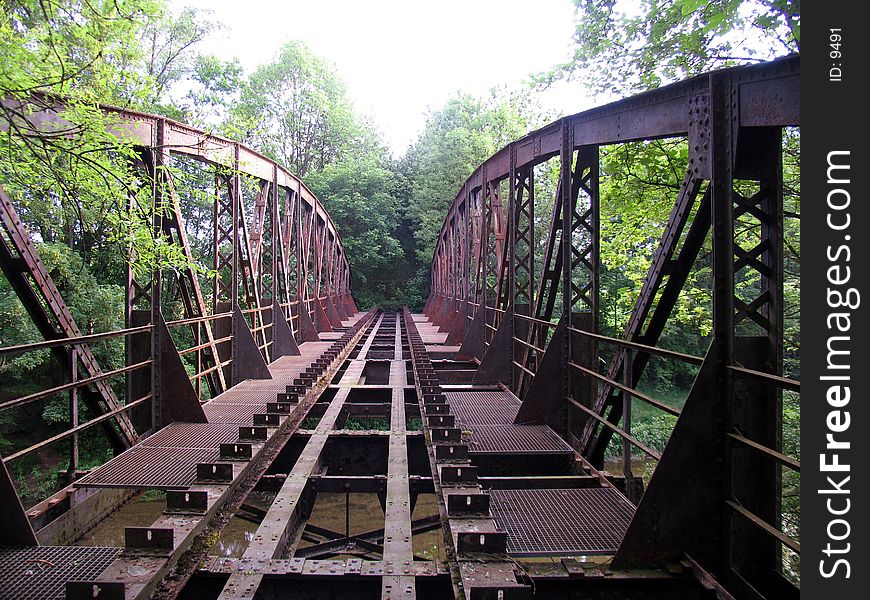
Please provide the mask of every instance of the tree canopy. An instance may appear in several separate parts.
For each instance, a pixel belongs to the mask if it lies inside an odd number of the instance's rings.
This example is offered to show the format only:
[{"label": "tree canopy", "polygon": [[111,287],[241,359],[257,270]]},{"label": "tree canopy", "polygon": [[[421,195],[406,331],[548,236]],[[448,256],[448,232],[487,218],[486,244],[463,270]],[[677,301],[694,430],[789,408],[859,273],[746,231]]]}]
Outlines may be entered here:
[{"label": "tree canopy", "polygon": [[340,159],[349,157],[351,151],[362,148],[367,133],[355,115],[344,84],[332,68],[326,61],[312,53],[304,43],[294,41],[283,45],[274,61],[259,68],[242,84],[240,101],[232,108],[227,132],[252,145],[279,161],[301,177],[324,168]]},{"label": "tree canopy", "polygon": [[595,91],[625,94],[649,89],[715,68],[769,59],[800,50],[800,0],[644,0],[634,3],[626,3],[615,0],[573,0],[576,7],[574,49],[571,59],[534,78],[541,86],[566,77],[581,82]]}]

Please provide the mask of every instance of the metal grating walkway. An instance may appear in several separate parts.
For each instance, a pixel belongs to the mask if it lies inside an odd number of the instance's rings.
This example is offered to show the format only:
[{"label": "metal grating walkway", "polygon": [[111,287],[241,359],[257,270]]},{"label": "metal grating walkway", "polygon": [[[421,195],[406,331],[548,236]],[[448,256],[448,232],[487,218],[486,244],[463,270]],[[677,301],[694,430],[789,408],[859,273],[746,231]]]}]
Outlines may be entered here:
[{"label": "metal grating walkway", "polygon": [[520,405],[510,394],[498,391],[477,391],[473,392],[450,392],[446,393],[447,400],[458,422],[467,425],[500,425],[513,423],[519,409]]},{"label": "metal grating walkway", "polygon": [[266,413],[266,403],[276,401],[278,393],[328,347],[329,343],[305,343],[302,355],[282,357],[268,366],[274,378],[267,380],[247,380],[221,394],[203,405],[203,411],[209,423],[174,423],[161,430],[74,483],[78,487],[183,489],[193,485],[196,479],[196,464],[218,461],[220,443],[231,443],[238,440],[239,425],[252,425],[254,414]]},{"label": "metal grating walkway", "polygon": [[473,426],[469,441],[469,453],[494,453],[503,454],[507,453],[530,454],[573,454],[572,448],[565,442],[551,429],[545,425],[509,425],[477,425]]},{"label": "metal grating walkway", "polygon": [[180,448],[137,445],[76,482],[76,487],[126,487],[170,489],[185,488],[194,484],[196,477],[196,463],[217,461],[219,454],[218,448]]},{"label": "metal grating walkway", "polygon": [[213,423],[190,423],[178,422],[167,426],[153,435],[141,441],[139,445],[145,447],[203,448],[215,449],[222,443],[229,443],[238,441],[239,430],[237,425]]},{"label": "metal grating walkway", "polygon": [[[287,383],[283,382],[280,384],[273,383],[273,380],[266,380],[260,383],[257,389],[244,389],[240,390],[233,388],[204,404],[203,408],[216,405],[227,404],[239,404],[264,405],[268,402],[275,402],[278,391],[284,391],[286,387]],[[273,389],[266,388],[265,385],[270,385]],[[292,377],[289,377],[289,383],[292,383]]]},{"label": "metal grating walkway", "polygon": [[633,515],[634,509],[618,491],[612,488],[590,488],[585,489],[495,490],[490,492],[492,514],[501,529],[508,532],[507,550],[509,554],[528,556],[590,554],[615,554]]},{"label": "metal grating walkway", "polygon": [[119,548],[61,546],[38,546],[22,548],[6,547],[0,549],[0,572],[3,576],[0,580],[0,600],[63,600],[65,596],[65,585],[68,580],[96,580],[112,562],[119,552]]},{"label": "metal grating walkway", "polygon": [[[209,402],[203,406],[203,412],[210,423],[219,423],[243,425],[249,425],[253,423],[253,414],[266,413],[266,400],[262,402],[251,404],[225,403]],[[274,402],[278,396],[273,395],[269,402]]]}]

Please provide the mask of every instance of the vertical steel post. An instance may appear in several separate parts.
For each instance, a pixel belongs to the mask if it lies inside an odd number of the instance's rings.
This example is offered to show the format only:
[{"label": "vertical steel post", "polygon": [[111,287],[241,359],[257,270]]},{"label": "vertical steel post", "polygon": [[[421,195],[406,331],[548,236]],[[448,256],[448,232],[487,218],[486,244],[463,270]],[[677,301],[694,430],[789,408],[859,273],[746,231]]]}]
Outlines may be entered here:
[{"label": "vertical steel post", "polygon": [[572,356],[571,349],[571,336],[568,328],[572,326],[571,314],[572,310],[572,224],[573,220],[572,167],[572,161],[574,152],[573,129],[566,118],[561,121],[561,130],[562,138],[560,152],[560,183],[562,218],[561,242],[562,253],[562,288],[561,292],[563,329],[563,350],[565,359],[562,363],[563,398],[567,398],[571,389],[571,375],[568,362]]},{"label": "vertical steel post", "polygon": [[[151,357],[152,428],[156,430],[162,422],[161,373],[162,362],[160,349],[162,344],[162,327],[158,326],[162,321],[162,291],[163,285],[161,267],[159,261],[152,270],[151,301]],[[153,205],[152,230],[155,241],[159,240],[163,234],[164,192],[165,175],[164,171],[167,152],[165,148],[165,119],[158,119],[157,126],[156,146],[153,155],[154,164],[153,199]]]},{"label": "vertical steel post", "polygon": [[[631,500],[634,501],[631,482],[632,480],[631,445],[627,439],[622,437],[623,463],[623,470],[626,480],[626,490]],[[626,387],[633,389],[633,352],[631,348],[625,348],[625,353],[623,375],[623,382]],[[632,397],[628,392],[622,391],[623,407],[623,429],[626,434],[631,434],[631,419]]]},{"label": "vertical steel post", "polygon": [[296,190],[296,194],[293,218],[295,223],[294,232],[295,259],[296,265],[295,271],[296,275],[295,282],[295,297],[298,317],[296,330],[298,338],[296,342],[302,342],[300,334],[302,321],[301,312],[308,309],[304,304],[303,297],[303,279],[306,275],[306,270],[303,265],[303,253],[302,208],[303,200],[301,190],[301,180],[297,180]]},{"label": "vertical steel post", "polygon": [[[212,314],[218,314],[217,305],[221,298],[221,272],[222,264],[220,247],[222,239],[222,233],[220,221],[221,217],[221,193],[220,189],[221,175],[215,171],[214,178],[213,230],[213,266],[214,274],[212,290]],[[216,358],[216,362],[221,362],[221,358]]]},{"label": "vertical steel post", "polygon": [[713,73],[710,77],[710,98],[712,110],[712,176],[711,180],[712,220],[712,255],[713,303],[712,317],[714,364],[715,413],[711,417],[716,425],[717,437],[721,436],[723,460],[718,466],[721,489],[720,521],[721,541],[718,570],[720,574],[727,574],[730,568],[731,514],[724,501],[731,499],[731,454],[725,435],[732,427],[733,383],[728,367],[733,363],[734,341],[733,184],[733,148],[735,127],[733,121],[737,111],[732,109],[732,89],[730,75]]},{"label": "vertical steel post", "polygon": [[[75,479],[75,475],[79,465],[79,438],[78,433],[73,433],[70,442],[70,454],[69,473],[71,481]],[[79,424],[78,401],[78,387],[72,387],[69,393],[70,428],[75,429]],[[72,345],[70,353],[69,378],[71,383],[76,383],[78,379],[78,348]]]},{"label": "vertical steel post", "polygon": [[510,367],[510,380],[511,386],[516,379],[515,364],[516,360],[515,343],[514,338],[516,334],[515,320],[516,288],[516,249],[518,222],[517,215],[517,188],[516,151],[516,144],[512,143],[509,150],[510,156],[509,175],[508,180],[509,184],[508,203],[508,219],[509,239],[507,264],[503,267],[507,269],[508,285],[508,303],[506,317],[509,321],[510,335],[510,347],[509,358],[511,362]]},{"label": "vertical steel post", "polygon": [[[231,311],[235,314],[241,310],[239,300],[239,276],[241,244],[240,233],[241,205],[241,181],[239,171],[240,146],[237,142],[233,146],[234,153],[233,168],[228,188],[231,198],[232,230],[231,234],[232,244],[230,300]],[[237,338],[233,329],[231,344],[232,373],[237,369],[239,354]]]},{"label": "vertical steel post", "polygon": [[473,235],[471,231],[472,224],[470,215],[471,211],[471,194],[466,184],[463,190],[464,194],[464,204],[465,208],[463,217],[464,221],[464,245],[463,268],[463,275],[464,283],[463,296],[465,304],[465,321],[462,325],[463,330],[467,330],[469,325],[468,321],[471,314],[470,295],[471,297],[471,258],[473,239]]},{"label": "vertical steel post", "polygon": [[[278,318],[286,319],[280,305],[281,301],[278,294],[278,276],[279,254],[278,249],[281,245],[280,230],[279,205],[278,170],[275,163],[273,167],[270,211],[271,215],[270,220],[271,278],[270,283],[272,314],[270,334],[269,338],[272,342],[268,356],[275,358],[275,323]],[[281,309],[280,313],[276,313],[277,309]]]}]

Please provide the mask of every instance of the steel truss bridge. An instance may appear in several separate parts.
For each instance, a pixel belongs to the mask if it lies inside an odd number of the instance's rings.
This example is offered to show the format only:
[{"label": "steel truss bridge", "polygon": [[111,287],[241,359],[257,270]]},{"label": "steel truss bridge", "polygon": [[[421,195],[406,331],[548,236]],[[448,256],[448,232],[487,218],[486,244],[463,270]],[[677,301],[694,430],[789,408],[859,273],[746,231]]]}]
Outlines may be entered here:
[{"label": "steel truss bridge", "polygon": [[[351,294],[348,263],[339,234],[320,201],[292,173],[248,148],[160,117],[105,107],[110,123],[139,149],[137,166],[151,183],[155,233],[170,238],[195,262],[170,165],[184,158],[213,183],[212,280],[204,281],[193,269],[127,277],[127,328],[107,333],[82,333],[6,192],[0,193],[0,268],[46,341],[0,348],[0,360],[48,349],[59,366],[63,384],[0,402],[6,412],[64,393],[70,400],[70,424],[62,432],[1,458],[0,598],[464,598],[468,600],[531,598],[793,598],[799,592],[783,566],[784,556],[801,552],[795,533],[782,526],[782,476],[801,464],[782,450],[782,396],[799,391],[799,382],[783,377],[783,128],[799,126],[799,57],[774,62],[717,71],[559,120],[508,145],[480,166],[459,190],[440,231],[431,271],[431,292],[423,314],[357,309]],[[599,211],[599,153],[602,146],[663,138],[687,138],[689,164],[626,328],[619,339],[600,333],[600,221],[614,217]],[[709,350],[701,357],[657,345],[706,240],[713,245],[708,267],[713,319]],[[25,511],[8,474],[9,464],[54,444],[70,444],[69,486]],[[652,359],[688,363],[698,372],[682,409],[656,399],[636,388]],[[631,407],[641,405],[678,418],[662,453],[632,434]],[[117,455],[94,470],[78,468],[78,436],[91,427],[104,431]],[[36,98],[30,104],[5,101],[32,128],[63,123],[56,99]],[[548,215],[535,197],[535,167],[558,160],[559,183]],[[147,490],[160,490],[160,512],[143,525],[123,515]],[[215,553],[216,541],[242,519],[252,528],[241,549],[229,556]],[[113,518],[123,530],[123,545],[102,548],[84,541]],[[93,348],[109,340],[123,341],[123,367],[101,365]],[[646,484],[633,470],[632,451],[656,465]],[[163,318],[167,294],[184,306],[181,318]],[[621,444],[623,460],[605,464],[605,450],[614,438]],[[750,246],[737,233],[738,219],[758,230]],[[318,519],[323,502],[337,499],[339,510]],[[537,239],[535,223],[548,225],[545,238]],[[92,418],[79,420],[79,399]]]}]

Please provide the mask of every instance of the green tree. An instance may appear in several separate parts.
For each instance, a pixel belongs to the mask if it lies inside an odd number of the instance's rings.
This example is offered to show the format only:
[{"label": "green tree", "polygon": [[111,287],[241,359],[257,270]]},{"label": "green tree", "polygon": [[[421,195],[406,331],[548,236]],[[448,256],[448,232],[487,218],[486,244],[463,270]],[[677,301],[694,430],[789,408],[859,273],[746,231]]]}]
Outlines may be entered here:
[{"label": "green tree", "polygon": [[[800,50],[800,0],[644,0],[635,4],[618,3],[614,0],[576,0],[574,54],[567,62],[533,78],[540,87],[561,79],[581,79],[593,93],[625,96],[720,67],[771,59]],[[602,304],[606,309],[603,325],[616,335],[621,331],[638,294],[685,169],[688,149],[683,139],[616,145],[601,149]],[[786,295],[787,367],[791,373],[800,334],[797,323],[799,256],[799,132],[786,130],[784,137],[786,228]],[[703,338],[709,330],[709,247],[707,243],[675,309],[674,322],[687,327]],[[741,222],[739,228],[746,242],[758,234],[758,223]],[[737,285],[748,289],[757,284],[754,279],[738,279]]]},{"label": "green tree", "polygon": [[187,82],[189,86],[187,94],[180,100],[183,120],[195,126],[204,128],[219,127],[228,121],[232,107],[237,103],[244,80],[243,70],[238,59],[223,61],[213,55],[197,55]]},{"label": "green tree", "polygon": [[403,178],[392,171],[375,152],[359,156],[351,156],[306,177],[306,183],[324,203],[339,230],[350,265],[353,279],[353,287],[360,307],[377,305],[398,307],[403,304],[410,272],[404,251],[397,237],[402,215],[397,194],[405,184]]},{"label": "green tree", "polygon": [[196,47],[222,26],[209,18],[209,11],[201,11],[191,7],[184,7],[176,16],[166,7],[161,7],[153,18],[145,20],[140,39],[142,54],[141,64],[145,75],[150,82],[146,108],[151,112],[157,112],[175,118],[185,118],[184,110],[169,96],[175,86],[183,81],[196,78],[203,57],[198,53]]},{"label": "green tree", "polygon": [[264,153],[280,162],[301,177],[351,155],[351,150],[359,150],[370,138],[365,128],[361,127],[355,116],[344,84],[325,60],[317,56],[302,42],[292,41],[283,46],[274,61],[257,69],[242,87],[240,100],[231,112],[231,118],[226,129],[228,134],[254,146]]},{"label": "green tree", "polygon": [[615,0],[574,0],[576,7],[575,53],[568,61],[534,78],[538,83],[544,85],[563,78],[579,78],[597,92],[613,92],[623,95],[652,88],[719,67],[771,59],[800,50],[800,0],[643,0],[637,3],[620,3]]},{"label": "green tree", "polygon": [[[132,141],[114,133],[116,118],[100,110],[99,103],[149,109],[159,104],[154,89],[164,90],[179,77],[191,45],[203,37],[194,12],[185,12],[175,20],[158,0],[13,0],[3,4],[0,25],[0,51],[4,57],[4,67],[0,72],[0,95],[4,100],[0,117],[0,184],[13,196],[26,224],[48,242],[61,241],[80,250],[97,275],[122,276],[125,259],[131,261],[135,269],[143,273],[159,262],[171,268],[185,261],[181,254],[152,235],[150,191],[142,173],[133,168],[137,156]],[[63,125],[42,125],[29,115],[43,109],[59,110]],[[146,54],[144,39],[164,24],[169,41],[164,44],[157,36]]]},{"label": "green tree", "polygon": [[503,146],[520,137],[544,119],[527,94],[494,91],[488,99],[478,99],[461,92],[451,97],[442,108],[429,114],[422,134],[403,159],[402,169],[412,183],[409,203],[409,216],[413,224],[418,260],[428,269],[439,231],[447,211],[467,178],[483,162]]}]

